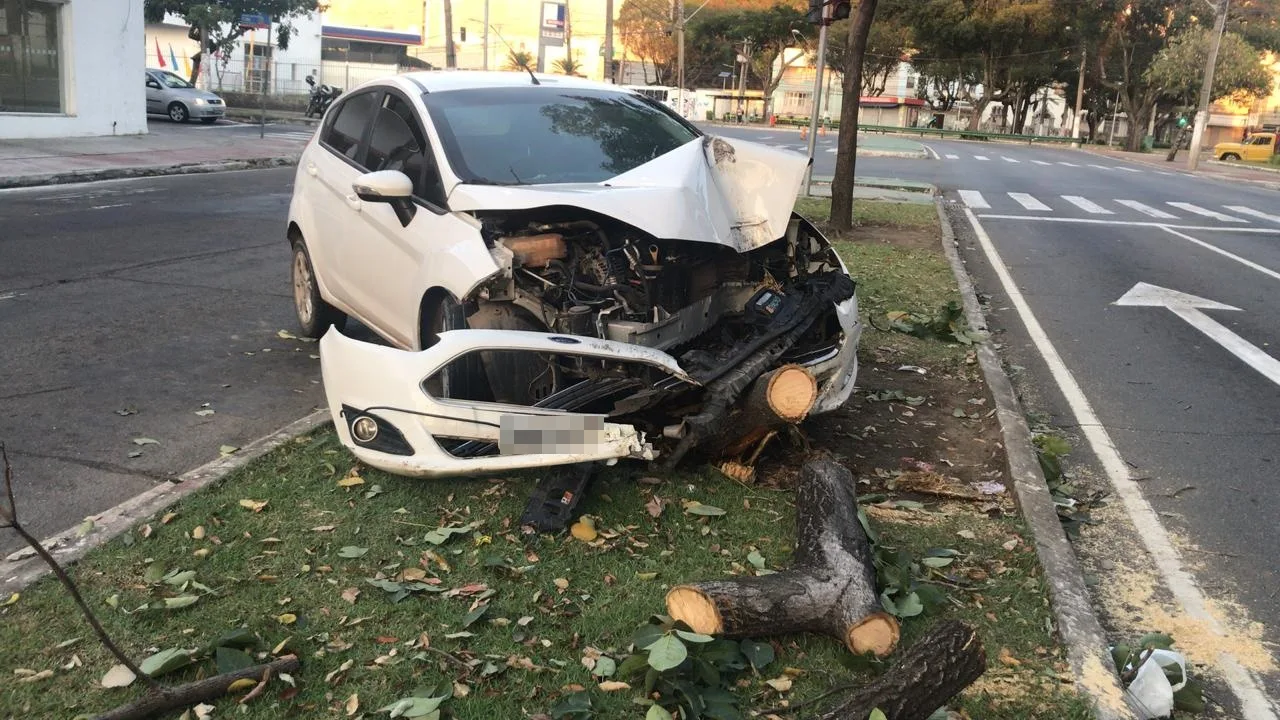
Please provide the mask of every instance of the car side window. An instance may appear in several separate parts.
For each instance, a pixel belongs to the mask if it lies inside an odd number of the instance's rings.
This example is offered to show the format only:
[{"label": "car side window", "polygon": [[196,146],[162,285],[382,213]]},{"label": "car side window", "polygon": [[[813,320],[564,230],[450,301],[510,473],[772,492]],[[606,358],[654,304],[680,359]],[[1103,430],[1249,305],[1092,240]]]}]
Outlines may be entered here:
[{"label": "car side window", "polygon": [[443,206],[444,201],[442,184],[424,133],[408,103],[396,95],[388,93],[381,108],[377,112],[365,164],[369,171],[396,170],[404,173],[413,181],[414,195],[424,201]]},{"label": "car side window", "polygon": [[1252,142],[1257,145],[1268,145],[1272,142],[1270,137],[1260,136],[1261,137],[1254,138]]},{"label": "car side window", "polygon": [[376,108],[379,93],[372,91],[351,95],[337,108],[334,118],[325,131],[321,139],[323,143],[334,151],[350,160],[358,162],[360,145],[370,118]]}]

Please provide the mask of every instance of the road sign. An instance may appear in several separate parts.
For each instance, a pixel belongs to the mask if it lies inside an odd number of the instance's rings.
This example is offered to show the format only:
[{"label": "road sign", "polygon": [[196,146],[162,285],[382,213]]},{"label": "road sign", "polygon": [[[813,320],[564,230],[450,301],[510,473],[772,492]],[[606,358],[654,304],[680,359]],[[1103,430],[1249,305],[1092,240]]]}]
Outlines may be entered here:
[{"label": "road sign", "polygon": [[244,28],[263,29],[269,28],[271,24],[270,16],[266,14],[242,14],[240,18],[240,26]]}]

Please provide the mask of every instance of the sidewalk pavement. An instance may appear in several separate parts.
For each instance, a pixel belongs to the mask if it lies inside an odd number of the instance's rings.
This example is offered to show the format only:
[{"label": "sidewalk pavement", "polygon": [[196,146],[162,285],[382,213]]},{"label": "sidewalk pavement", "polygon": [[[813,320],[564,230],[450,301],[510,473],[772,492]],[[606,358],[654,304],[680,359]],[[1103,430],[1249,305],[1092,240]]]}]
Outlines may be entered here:
[{"label": "sidewalk pavement", "polygon": [[[269,108],[265,110],[266,122],[270,124],[292,124],[309,126],[313,127],[319,125],[321,117],[308,117],[302,112]],[[226,111],[228,119],[240,121],[250,124],[258,124],[263,114],[262,109],[242,107],[228,107]]]},{"label": "sidewalk pavement", "polygon": [[261,139],[249,131],[190,125],[142,135],[24,140],[0,140],[0,188],[23,187],[155,175],[179,174],[289,165],[295,164],[306,141],[296,136],[267,135]]}]

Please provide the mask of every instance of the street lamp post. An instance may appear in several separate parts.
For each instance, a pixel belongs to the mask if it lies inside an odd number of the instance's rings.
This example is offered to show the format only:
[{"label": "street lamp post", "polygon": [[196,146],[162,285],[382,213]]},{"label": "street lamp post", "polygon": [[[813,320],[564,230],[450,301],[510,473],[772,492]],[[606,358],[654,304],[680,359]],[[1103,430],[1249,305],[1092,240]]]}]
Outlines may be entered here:
[{"label": "street lamp post", "polygon": [[1081,51],[1081,56],[1073,121],[1072,135],[1073,139],[1072,148],[1079,148],[1081,144],[1081,117],[1083,109],[1083,103],[1087,49],[1082,42]]},{"label": "street lamp post", "polygon": [[1214,33],[1204,74],[1192,135],[1191,145],[1186,166],[1189,171],[1197,170],[1200,150],[1207,124],[1211,100],[1216,61],[1225,27],[1228,12],[1229,0],[1223,0],[1218,11]]},{"label": "street lamp post", "polygon": [[822,92],[822,82],[825,69],[825,57],[828,27],[824,17],[824,21],[819,27],[819,37],[815,70],[814,87],[812,97],[807,148],[807,153],[809,160],[805,173],[804,192],[806,196],[810,194],[812,178],[812,171],[815,155],[820,103]]},{"label": "street lamp post", "polygon": [[1113,142],[1115,126],[1118,113],[1119,100],[1121,89],[1117,88],[1116,98],[1113,104],[1113,114],[1108,131],[1108,148],[1110,148]]}]

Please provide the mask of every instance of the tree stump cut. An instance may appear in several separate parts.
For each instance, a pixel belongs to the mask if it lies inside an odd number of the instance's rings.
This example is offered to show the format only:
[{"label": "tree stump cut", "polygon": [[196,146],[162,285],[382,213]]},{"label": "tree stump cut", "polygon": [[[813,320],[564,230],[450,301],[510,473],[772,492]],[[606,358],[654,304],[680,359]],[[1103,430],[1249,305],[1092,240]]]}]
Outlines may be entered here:
[{"label": "tree stump cut", "polygon": [[819,389],[816,380],[808,370],[798,365],[788,364],[761,376],[750,386],[742,400],[723,422],[720,430],[703,442],[702,451],[712,458],[732,458],[741,455],[763,440],[769,433],[790,424],[796,424],[804,420],[817,401]]},{"label": "tree stump cut", "polygon": [[824,633],[836,637],[856,654],[889,655],[897,645],[900,630],[895,618],[883,611],[876,588],[876,574],[871,546],[857,515],[857,505],[852,476],[845,468],[831,461],[814,461],[804,465],[796,494],[797,534],[791,569],[763,576],[707,581],[673,587],[665,597],[669,616],[686,623],[696,632],[734,637],[772,635],[804,631]]}]

